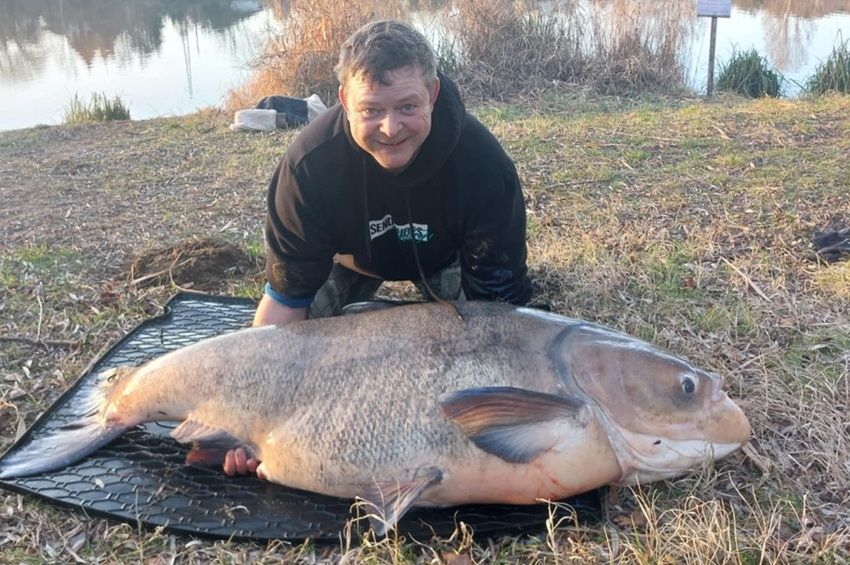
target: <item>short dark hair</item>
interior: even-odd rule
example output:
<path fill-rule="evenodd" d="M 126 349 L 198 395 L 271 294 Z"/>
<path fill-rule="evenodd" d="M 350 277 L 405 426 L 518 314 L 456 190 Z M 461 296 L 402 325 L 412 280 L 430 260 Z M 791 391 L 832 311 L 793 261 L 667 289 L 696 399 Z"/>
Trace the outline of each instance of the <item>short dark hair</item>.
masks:
<path fill-rule="evenodd" d="M 431 85 L 436 78 L 436 58 L 433 50 L 427 40 L 422 34 L 406 23 L 392 20 L 382 20 L 372 22 L 362 27 L 351 35 L 342 45 L 338 64 L 335 68 L 340 84 L 344 85 L 349 78 L 359 75 L 365 75 L 368 79 L 386 85 L 390 84 L 386 73 L 410 65 L 418 65 L 422 70 L 426 80 Z"/>

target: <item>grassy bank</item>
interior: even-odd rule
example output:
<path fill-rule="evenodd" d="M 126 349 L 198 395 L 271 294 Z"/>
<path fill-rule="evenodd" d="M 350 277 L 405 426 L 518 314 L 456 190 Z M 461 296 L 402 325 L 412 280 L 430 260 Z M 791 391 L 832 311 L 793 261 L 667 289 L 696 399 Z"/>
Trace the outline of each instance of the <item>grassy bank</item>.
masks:
<path fill-rule="evenodd" d="M 850 99 L 677 101 L 553 95 L 509 105 L 490 105 L 475 110 L 515 159 L 526 190 L 530 261 L 539 300 L 563 314 L 592 320 L 643 337 L 726 377 L 727 387 L 752 420 L 754 440 L 747 450 L 693 476 L 622 492 L 619 501 L 612 500 L 604 524 L 560 524 L 532 539 L 483 540 L 463 533 L 424 545 L 392 542 L 360 546 L 343 542 L 336 548 L 199 541 L 149 532 L 52 508 L 29 498 L 0 492 L 0 562 L 82 561 L 87 562 L 143 561 L 152 563 L 338 561 L 340 557 L 377 562 L 564 562 L 572 559 L 643 563 L 801 561 L 841 562 L 850 559 L 850 445 L 850 260 L 828 264 L 813 257 L 813 230 L 850 225 L 846 156 L 850 151 Z M 227 116 L 208 113 L 181 118 L 40 128 L 0 133 L 0 449 L 5 449 L 70 383 L 101 350 L 161 307 L 178 286 L 258 297 L 265 183 L 294 133 L 237 134 L 227 131 Z M 176 269 L 193 255 L 198 237 L 231 243 L 248 258 L 241 268 L 203 279 Z M 162 248 L 174 259 L 140 272 L 140 255 Z"/>

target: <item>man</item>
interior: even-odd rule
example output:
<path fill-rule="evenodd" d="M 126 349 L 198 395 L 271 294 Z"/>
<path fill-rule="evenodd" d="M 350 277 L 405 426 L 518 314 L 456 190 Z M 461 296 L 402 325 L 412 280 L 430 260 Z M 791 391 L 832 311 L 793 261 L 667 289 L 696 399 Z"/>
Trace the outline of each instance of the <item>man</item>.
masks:
<path fill-rule="evenodd" d="M 345 304 L 371 299 L 383 280 L 414 280 L 426 298 L 456 299 L 462 292 L 468 299 L 505 301 L 524 305 L 532 295 L 527 275 L 524 204 L 515 167 L 491 133 L 466 111 L 454 83 L 437 73 L 434 53 L 424 37 L 404 22 L 381 21 L 370 23 L 353 34 L 342 47 L 338 68 L 340 102 L 306 127 L 287 150 L 270 183 L 266 227 L 268 281 L 254 319 L 254 325 L 285 324 L 316 316 L 337 315 Z M 254 471 L 256 466 L 240 449 L 227 455 L 226 473 Z"/>

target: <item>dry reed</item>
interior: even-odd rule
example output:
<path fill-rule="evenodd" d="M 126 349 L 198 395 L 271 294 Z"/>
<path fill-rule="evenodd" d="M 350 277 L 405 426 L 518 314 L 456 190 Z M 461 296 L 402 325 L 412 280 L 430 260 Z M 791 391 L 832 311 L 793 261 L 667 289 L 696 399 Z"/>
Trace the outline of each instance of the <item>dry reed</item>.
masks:
<path fill-rule="evenodd" d="M 529 0 L 454 0 L 448 5 L 428 9 L 436 15 L 423 31 L 431 37 L 444 71 L 453 76 L 468 99 L 508 99 L 518 94 L 575 84 L 588 85 L 604 92 L 678 90 L 684 83 L 684 66 L 679 56 L 693 24 L 693 7 L 686 0 L 677 0 L 655 7 L 622 0 L 599 4 L 558 3 L 545 10 Z M 413 12 L 399 1 L 355 0 L 342 4 L 329 0 L 293 0 L 281 34 L 271 40 L 263 55 L 255 62 L 256 70 L 247 84 L 231 92 L 224 105 L 229 111 L 252 106 L 263 96 L 278 94 L 302 97 L 317 92 L 328 105 L 336 101 L 337 81 L 333 70 L 341 43 L 358 27 L 375 18 L 409 19 Z"/>
<path fill-rule="evenodd" d="M 333 69 L 338 59 L 340 46 L 350 34 L 369 21 L 382 18 L 398 18 L 402 15 L 400 5 L 397 1 L 361 0 L 341 3 L 335 0 L 293 0 L 281 34 L 271 40 L 260 58 L 254 63 L 255 71 L 247 83 L 229 93 L 224 103 L 225 110 L 234 110 L 253 107 L 259 99 L 271 95 L 285 95 L 297 97 L 305 97 L 315 93 L 328 105 L 336 103 L 338 83 Z"/>

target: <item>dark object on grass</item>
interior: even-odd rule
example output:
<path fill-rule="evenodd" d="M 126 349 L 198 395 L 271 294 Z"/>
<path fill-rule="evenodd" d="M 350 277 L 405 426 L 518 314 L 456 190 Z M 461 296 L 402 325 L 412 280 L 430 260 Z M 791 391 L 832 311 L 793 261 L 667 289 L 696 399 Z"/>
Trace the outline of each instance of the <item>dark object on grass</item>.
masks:
<path fill-rule="evenodd" d="M 151 528 L 162 526 L 168 532 L 215 538 L 313 540 L 338 543 L 351 515 L 351 501 L 282 487 L 253 477 L 227 478 L 220 469 L 192 467 L 183 463 L 188 449 L 167 436 L 174 425 L 153 423 L 127 433 L 84 460 L 57 471 L 19 479 L 0 480 L 0 488 L 40 497 L 59 505 L 75 508 L 86 513 Z M 166 352 L 215 335 L 248 326 L 256 306 L 252 300 L 185 293 L 178 295 L 169 302 L 164 315 L 142 323 L 91 365 L 68 392 L 46 411 L 1 459 L 54 432 L 77 417 L 79 399 L 100 373 L 118 365 L 137 365 Z M 425 541 L 435 534 L 446 538 L 461 520 L 471 527 L 477 536 L 543 533 L 550 508 L 546 506 L 471 505 L 452 508 L 413 510 L 399 522 L 399 531 Z M 598 521 L 600 494 L 595 491 L 565 501 L 577 511 L 579 522 Z M 561 506 L 552 508 L 556 521 L 567 514 Z M 368 522 L 353 525 L 352 538 L 357 538 L 357 528 L 368 529 Z"/>
<path fill-rule="evenodd" d="M 733 92 L 747 97 L 756 98 L 767 96 L 776 97 L 780 95 L 781 76 L 770 66 L 766 59 L 759 54 L 757 50 L 753 49 L 748 51 L 734 53 L 728 62 L 721 67 L 718 77 L 716 87 L 720 91 Z"/>
<path fill-rule="evenodd" d="M 827 262 L 835 262 L 850 257 L 850 227 L 837 230 L 815 231 L 812 238 L 816 249 L 817 256 Z"/>
<path fill-rule="evenodd" d="M 256 106 L 257 109 L 272 109 L 277 112 L 276 119 L 276 127 L 280 129 L 285 128 L 289 128 L 302 126 L 308 122 L 308 105 L 305 99 L 283 96 L 269 96 L 260 100 Z"/>

